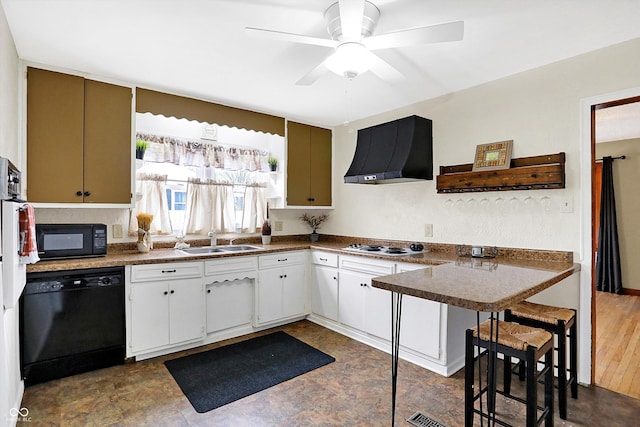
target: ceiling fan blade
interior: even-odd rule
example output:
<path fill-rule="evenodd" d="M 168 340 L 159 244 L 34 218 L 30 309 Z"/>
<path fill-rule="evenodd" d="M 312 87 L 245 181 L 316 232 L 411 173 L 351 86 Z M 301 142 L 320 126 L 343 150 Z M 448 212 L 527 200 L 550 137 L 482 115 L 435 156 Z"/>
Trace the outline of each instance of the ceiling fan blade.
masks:
<path fill-rule="evenodd" d="M 334 48 L 340 43 L 330 39 L 326 39 L 291 33 L 249 27 L 245 27 L 245 32 L 250 35 L 254 36 L 267 38 L 290 42 L 314 45 L 326 47 Z"/>
<path fill-rule="evenodd" d="M 295 85 L 307 86 L 313 84 L 316 80 L 329 71 L 325 64 L 325 60 L 297 81 Z"/>
<path fill-rule="evenodd" d="M 342 41 L 359 41 L 362 37 L 362 27 L 363 21 L 365 0 L 339 0 L 339 6 L 342 34 Z"/>
<path fill-rule="evenodd" d="M 370 71 L 383 80 L 388 83 L 392 84 L 396 83 L 405 79 L 405 76 L 399 71 L 377 55 L 372 55 L 376 58 L 376 62 Z"/>
<path fill-rule="evenodd" d="M 449 23 L 398 31 L 396 32 L 365 38 L 362 42 L 368 49 L 372 50 L 393 48 L 411 45 L 456 41 L 462 40 L 464 33 L 464 21 L 457 21 Z"/>

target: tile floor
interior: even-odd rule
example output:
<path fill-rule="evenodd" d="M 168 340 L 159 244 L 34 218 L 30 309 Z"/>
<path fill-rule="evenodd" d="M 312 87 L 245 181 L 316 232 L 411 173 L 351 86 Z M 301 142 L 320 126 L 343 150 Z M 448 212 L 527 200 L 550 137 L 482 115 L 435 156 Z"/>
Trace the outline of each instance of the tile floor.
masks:
<path fill-rule="evenodd" d="M 195 412 L 163 364 L 164 360 L 181 356 L 184 352 L 92 372 L 28 387 L 25 391 L 23 406 L 29 409 L 30 426 L 282 426 L 386 426 L 390 425 L 391 389 L 390 381 L 391 365 L 390 355 L 307 321 L 302 321 L 277 328 L 335 357 L 336 362 L 276 386 L 204 414 Z M 463 370 L 447 379 L 403 360 L 399 363 L 396 426 L 411 426 L 404 420 L 419 411 L 451 427 L 464 425 Z M 636 426 L 640 415 L 640 401 L 596 387 L 592 388 L 580 387 L 578 400 L 568 399 L 568 420 L 562 422 L 556 413 L 555 426 Z M 498 398 L 499 413 L 515 425 L 524 425 L 524 407 Z M 243 337 L 190 351 L 200 351 L 247 338 Z M 19 423 L 17 427 L 26 427 L 27 423 Z"/>

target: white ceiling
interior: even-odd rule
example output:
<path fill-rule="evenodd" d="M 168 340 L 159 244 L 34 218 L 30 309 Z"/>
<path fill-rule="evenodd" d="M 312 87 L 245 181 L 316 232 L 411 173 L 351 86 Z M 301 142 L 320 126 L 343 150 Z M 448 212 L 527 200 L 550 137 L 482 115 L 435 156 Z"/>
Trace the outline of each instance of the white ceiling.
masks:
<path fill-rule="evenodd" d="M 333 126 L 408 105 L 631 39 L 640 37 L 640 0 L 531 0 L 527 1 L 499 0 L 371 0 L 382 12 L 375 35 L 403 29 L 463 20 L 465 24 L 464 40 L 458 42 L 413 46 L 376 52 L 408 77 L 392 86 L 368 72 L 351 81 L 333 74 L 327 74 L 310 86 L 296 86 L 295 82 L 332 52 L 328 48 L 250 37 L 243 30 L 248 26 L 328 38 L 323 13 L 335 0 L 1 0 L 20 58 L 37 63 L 108 77 L 143 86 L 277 115 L 321 126 Z"/>

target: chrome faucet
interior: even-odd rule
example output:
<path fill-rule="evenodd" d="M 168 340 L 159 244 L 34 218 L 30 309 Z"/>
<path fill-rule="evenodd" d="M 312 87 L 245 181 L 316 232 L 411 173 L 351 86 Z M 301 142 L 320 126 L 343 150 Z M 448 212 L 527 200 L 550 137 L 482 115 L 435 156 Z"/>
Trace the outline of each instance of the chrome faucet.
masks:
<path fill-rule="evenodd" d="M 229 245 L 233 245 L 233 240 L 234 242 L 235 238 L 230 238 L 229 241 Z"/>
<path fill-rule="evenodd" d="M 210 238 L 210 245 L 211 247 L 215 247 L 217 244 L 217 238 L 215 230 L 212 230 L 207 233 L 208 238 L 209 236 Z"/>

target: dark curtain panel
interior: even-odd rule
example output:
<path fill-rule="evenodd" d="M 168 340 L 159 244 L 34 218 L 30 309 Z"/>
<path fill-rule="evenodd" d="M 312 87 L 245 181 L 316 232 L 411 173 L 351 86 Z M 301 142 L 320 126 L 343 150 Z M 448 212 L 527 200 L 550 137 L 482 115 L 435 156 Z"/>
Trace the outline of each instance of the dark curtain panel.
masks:
<path fill-rule="evenodd" d="M 622 283 L 617 225 L 615 201 L 612 165 L 613 167 L 613 158 L 604 156 L 602 166 L 602 177 L 601 198 L 600 221 L 596 268 L 596 289 L 599 291 L 622 294 Z"/>

